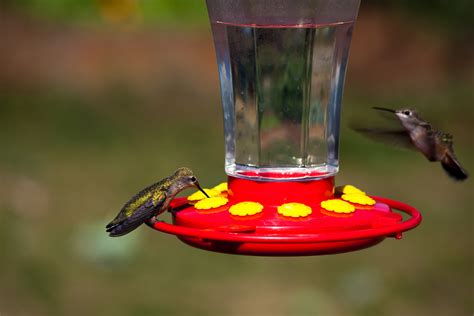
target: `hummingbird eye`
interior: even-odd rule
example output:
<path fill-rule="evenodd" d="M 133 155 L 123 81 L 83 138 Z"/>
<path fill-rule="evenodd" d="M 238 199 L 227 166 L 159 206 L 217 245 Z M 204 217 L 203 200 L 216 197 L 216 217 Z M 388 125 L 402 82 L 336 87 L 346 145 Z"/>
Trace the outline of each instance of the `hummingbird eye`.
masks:
<path fill-rule="evenodd" d="M 196 182 L 197 180 L 193 175 L 190 179 L 192 182 Z"/>
<path fill-rule="evenodd" d="M 411 114 L 411 112 L 407 110 L 406 110 L 402 112 L 404 113 L 403 114 L 407 115 L 408 116 L 412 115 Z"/>

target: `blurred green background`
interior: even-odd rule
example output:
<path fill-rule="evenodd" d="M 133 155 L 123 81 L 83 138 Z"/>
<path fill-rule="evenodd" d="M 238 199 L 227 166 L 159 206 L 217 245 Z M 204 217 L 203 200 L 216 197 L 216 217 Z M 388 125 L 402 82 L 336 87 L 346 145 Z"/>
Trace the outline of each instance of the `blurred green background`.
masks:
<path fill-rule="evenodd" d="M 399 150 L 366 140 L 344 127 L 354 118 L 365 120 L 372 106 L 409 106 L 419 109 L 435 126 L 454 135 L 457 155 L 468 171 L 474 171 L 473 125 L 474 121 L 473 95 L 474 73 L 472 9 L 469 1 L 363 1 L 353 39 L 345 89 L 339 184 L 353 183 L 373 194 L 404 201 L 419 208 L 425 217 L 422 225 L 399 240 L 390 239 L 373 248 L 340 255 L 293 258 L 243 257 L 206 252 L 183 245 L 175 238 L 144 227 L 121 239 L 108 238 L 103 228 L 133 192 L 169 174 L 178 166 L 191 166 L 205 186 L 212 186 L 226 179 L 223 170 L 224 151 L 219 89 L 212 41 L 204 1 L 72 0 L 2 0 L 0 7 L 0 245 L 0 315 L 436 315 L 473 315 L 473 235 L 472 178 L 463 183 L 452 182 L 437 164 L 429 164 L 421 154 Z"/>

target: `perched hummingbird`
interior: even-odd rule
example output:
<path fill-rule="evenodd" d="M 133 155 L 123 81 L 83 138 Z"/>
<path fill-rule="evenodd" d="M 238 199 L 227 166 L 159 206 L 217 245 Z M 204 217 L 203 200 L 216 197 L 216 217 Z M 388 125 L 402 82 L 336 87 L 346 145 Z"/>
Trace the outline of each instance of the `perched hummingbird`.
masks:
<path fill-rule="evenodd" d="M 396 142 L 418 150 L 431 162 L 440 161 L 443 168 L 449 176 L 456 180 L 460 181 L 464 180 L 469 176 L 463 168 L 455 156 L 453 146 L 453 139 L 452 135 L 435 130 L 429 123 L 422 119 L 416 111 L 409 109 L 403 109 L 397 110 L 379 107 L 374 107 L 374 109 L 393 113 L 399 120 L 403 128 L 398 130 L 390 130 L 362 128 L 354 128 L 355 130 L 373 138 L 392 141 Z"/>
<path fill-rule="evenodd" d="M 106 232 L 113 237 L 125 235 L 135 229 L 143 223 L 167 210 L 171 201 L 178 193 L 186 188 L 194 186 L 204 193 L 204 195 L 208 197 L 206 193 L 201 187 L 190 169 L 183 167 L 176 170 L 174 174 L 156 183 L 149 186 L 142 190 L 129 200 L 123 207 L 117 216 L 106 227 Z"/>

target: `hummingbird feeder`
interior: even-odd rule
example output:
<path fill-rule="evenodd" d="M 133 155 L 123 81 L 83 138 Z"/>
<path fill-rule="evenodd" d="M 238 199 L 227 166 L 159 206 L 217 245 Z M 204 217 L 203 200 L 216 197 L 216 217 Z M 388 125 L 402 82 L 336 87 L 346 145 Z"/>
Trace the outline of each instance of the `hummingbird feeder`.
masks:
<path fill-rule="evenodd" d="M 388 237 L 401 238 L 402 232 L 416 227 L 421 222 L 421 215 L 415 208 L 400 202 L 379 197 L 371 197 L 352 186 L 335 187 L 335 176 L 338 171 L 339 124 L 344 80 L 351 38 L 360 0 L 206 0 L 216 51 L 224 116 L 225 151 L 225 169 L 229 181 L 207 191 L 209 199 L 199 192 L 189 197 L 175 198 L 171 204 L 173 224 L 157 221 L 147 223 L 154 229 L 174 235 L 187 244 L 207 250 L 236 254 L 274 256 L 289 256 L 331 254 L 356 250 L 373 246 Z M 406 220 L 396 210 L 407 213 Z"/>

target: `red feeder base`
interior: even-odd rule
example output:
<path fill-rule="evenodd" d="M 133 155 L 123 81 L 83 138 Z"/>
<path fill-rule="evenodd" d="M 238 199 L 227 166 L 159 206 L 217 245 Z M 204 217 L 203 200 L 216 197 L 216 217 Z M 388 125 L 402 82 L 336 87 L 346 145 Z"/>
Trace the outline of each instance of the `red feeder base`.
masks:
<path fill-rule="evenodd" d="M 235 254 L 270 256 L 297 256 L 331 254 L 352 251 L 369 247 L 381 242 L 387 237 L 401 238 L 401 232 L 415 228 L 421 221 L 421 215 L 415 208 L 403 203 L 379 197 L 372 197 L 378 202 L 373 206 L 359 206 L 354 213 L 342 214 L 325 211 L 320 206 L 320 202 L 333 197 L 334 177 L 315 181 L 271 182 L 254 181 L 229 177 L 228 204 L 219 208 L 208 210 L 198 210 L 188 203 L 186 198 L 177 198 L 172 202 L 173 224 L 158 221 L 148 223 L 152 228 L 167 233 L 177 235 L 180 240 L 194 247 L 212 251 Z M 278 214 L 277 207 L 282 204 L 291 202 L 302 203 L 312 208 L 312 214 L 301 218 L 290 218 Z M 231 206 L 243 201 L 257 202 L 265 206 L 262 212 L 252 216 L 233 216 L 228 211 Z M 393 212 L 394 208 L 411 216 L 405 222 L 400 213 Z"/>

